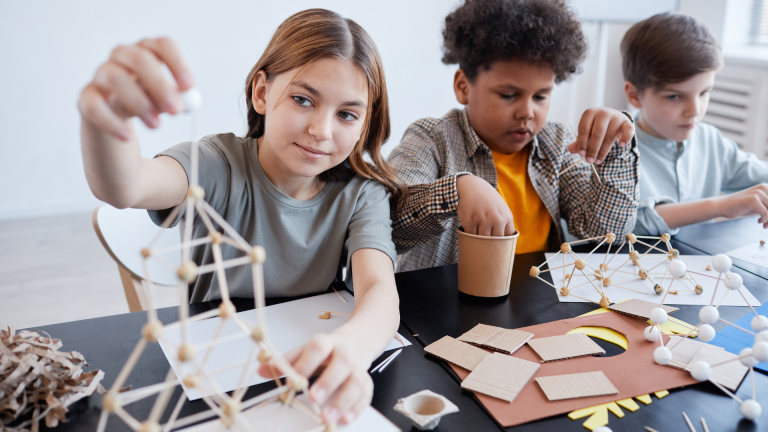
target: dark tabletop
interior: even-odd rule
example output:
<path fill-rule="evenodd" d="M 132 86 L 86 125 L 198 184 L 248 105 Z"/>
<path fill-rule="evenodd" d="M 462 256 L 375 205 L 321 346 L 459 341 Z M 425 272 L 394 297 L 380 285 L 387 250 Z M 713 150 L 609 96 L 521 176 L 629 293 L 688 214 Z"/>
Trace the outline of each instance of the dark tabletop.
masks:
<path fill-rule="evenodd" d="M 401 322 L 400 333 L 415 344 L 407 348 L 381 373 L 373 373 L 375 388 L 372 405 L 404 431 L 411 430 L 410 421 L 392 409 L 398 399 L 427 388 L 446 397 L 459 407 L 460 412 L 443 418 L 436 431 L 482 431 L 503 429 L 485 412 L 472 393 L 461 390 L 458 378 L 446 364 L 424 353 L 423 347 L 446 335 L 456 337 L 480 323 L 508 328 L 527 326 L 576 316 L 595 309 L 593 304 L 559 302 L 553 288 L 528 276 L 529 267 L 545 262 L 543 252 L 516 256 L 510 295 L 496 299 L 481 299 L 459 293 L 457 289 L 457 266 L 449 266 L 397 274 L 396 279 L 400 296 Z M 708 383 L 672 390 L 662 401 L 653 396 L 653 403 L 633 413 L 626 410 L 622 420 L 609 413 L 609 427 L 614 431 L 640 431 L 646 424 L 662 432 L 685 430 L 681 412 L 685 411 L 698 426 L 700 416 L 705 418 L 711 431 L 739 431 L 768 430 L 768 377 L 758 372 L 755 377 L 758 391 L 757 400 L 763 404 L 764 412 L 757 423 L 742 420 L 738 404 Z M 139 312 L 47 326 L 38 328 L 65 342 L 61 350 L 82 352 L 93 369 L 105 370 L 104 387 L 109 388 L 140 337 L 140 329 L 146 321 L 146 313 Z M 150 344 L 125 383 L 136 388 L 162 382 L 170 367 L 158 345 Z M 62 431 L 94 431 L 100 412 L 101 396 L 95 395 L 76 406 L 68 416 L 71 421 L 56 428 Z M 508 429 L 518 431 L 586 431 L 582 425 L 586 418 L 573 421 L 562 415 Z M 744 278 L 744 282 L 761 303 L 768 300 L 768 283 L 758 275 L 736 269 Z M 153 401 L 151 397 L 129 405 L 125 409 L 139 419 L 146 419 Z M 694 323 L 698 322 L 698 306 L 682 306 L 672 316 Z M 748 308 L 721 307 L 721 317 L 734 322 L 747 313 Z M 207 409 L 202 401 L 186 402 L 181 417 Z M 177 308 L 164 308 L 157 312 L 162 322 L 169 323 L 177 319 Z M 218 301 L 191 305 L 191 313 L 199 313 L 218 306 Z M 273 388 L 273 384 L 265 383 L 250 388 L 245 399 Z M 747 378 L 736 393 L 742 399 L 751 398 L 751 385 Z M 682 242 L 672 242 L 683 254 L 701 253 L 699 249 Z M 111 416 L 107 430 L 130 430 L 123 422 Z M 254 301 L 234 299 L 239 311 L 251 308 Z M 616 353 L 616 346 L 599 341 L 609 354 Z M 170 401 L 175 401 L 182 391 L 178 387 Z M 377 364 L 390 354 L 386 353 L 372 364 Z M 272 299 L 270 305 L 287 299 Z M 169 407 L 163 419 L 170 413 Z"/>

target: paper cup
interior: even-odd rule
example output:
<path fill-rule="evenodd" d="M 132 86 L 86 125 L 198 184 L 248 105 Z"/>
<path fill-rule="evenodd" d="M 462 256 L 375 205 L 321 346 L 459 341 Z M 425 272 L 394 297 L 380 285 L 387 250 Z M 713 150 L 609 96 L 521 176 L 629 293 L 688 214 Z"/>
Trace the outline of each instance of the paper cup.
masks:
<path fill-rule="evenodd" d="M 458 234 L 458 288 L 462 293 L 479 297 L 500 297 L 508 294 L 510 286 L 517 239 L 519 235 L 517 230 L 512 236 L 502 237 L 492 237 L 480 236 L 466 233 L 459 229 Z"/>

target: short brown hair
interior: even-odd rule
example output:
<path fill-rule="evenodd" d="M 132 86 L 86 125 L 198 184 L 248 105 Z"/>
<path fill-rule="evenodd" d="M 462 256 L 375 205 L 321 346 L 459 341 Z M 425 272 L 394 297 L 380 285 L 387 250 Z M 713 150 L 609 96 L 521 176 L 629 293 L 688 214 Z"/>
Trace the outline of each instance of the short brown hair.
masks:
<path fill-rule="evenodd" d="M 445 18 L 443 54 L 442 62 L 446 64 L 458 63 L 470 81 L 474 81 L 480 71 L 488 70 L 494 62 L 518 59 L 528 62 L 545 64 L 553 69 L 556 84 L 566 80 L 572 75 L 581 71 L 579 66 L 586 56 L 587 44 L 581 25 L 573 11 L 564 0 L 467 0 Z"/>
<path fill-rule="evenodd" d="M 309 9 L 295 14 L 288 18 L 278 27 L 264 52 L 247 77 L 245 87 L 248 127 L 247 137 L 257 138 L 264 134 L 265 116 L 255 111 L 251 97 L 257 73 L 263 69 L 268 81 L 285 72 L 302 67 L 322 58 L 334 58 L 349 61 L 363 71 L 368 81 L 368 101 L 365 126 L 361 136 L 346 161 L 320 174 L 320 179 L 324 181 L 346 180 L 356 173 L 366 178 L 380 181 L 389 191 L 395 200 L 406 192 L 394 171 L 381 154 L 381 148 L 390 136 L 390 122 L 387 91 L 382 60 L 373 40 L 364 29 L 351 19 L 346 19 L 334 12 L 323 9 Z M 368 163 L 363 157 L 367 153 L 373 163 Z"/>
<path fill-rule="evenodd" d="M 723 64 L 722 56 L 718 42 L 706 27 L 690 17 L 684 15 L 669 13 L 661 13 L 637 23 L 628 30 L 621 43 L 622 67 L 625 80 L 630 82 L 640 91 L 650 88 L 659 89 L 665 85 L 682 82 L 700 73 L 719 69 Z"/>

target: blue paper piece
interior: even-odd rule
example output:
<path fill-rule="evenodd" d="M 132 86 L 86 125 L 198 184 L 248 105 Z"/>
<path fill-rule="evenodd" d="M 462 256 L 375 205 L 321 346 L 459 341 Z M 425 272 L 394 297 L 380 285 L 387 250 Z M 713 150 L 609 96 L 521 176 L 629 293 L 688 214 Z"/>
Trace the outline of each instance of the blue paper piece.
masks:
<path fill-rule="evenodd" d="M 748 334 L 729 325 L 717 333 L 714 339 L 708 343 L 721 347 L 730 352 L 738 355 L 742 349 L 753 346 L 754 342 L 754 336 Z M 741 319 L 736 322 L 735 324 L 745 329 L 752 331 L 751 322 L 755 315 L 751 311 Z M 759 315 L 768 316 L 768 302 L 756 309 L 756 311 Z M 754 367 L 768 373 L 768 362 L 763 362 Z"/>

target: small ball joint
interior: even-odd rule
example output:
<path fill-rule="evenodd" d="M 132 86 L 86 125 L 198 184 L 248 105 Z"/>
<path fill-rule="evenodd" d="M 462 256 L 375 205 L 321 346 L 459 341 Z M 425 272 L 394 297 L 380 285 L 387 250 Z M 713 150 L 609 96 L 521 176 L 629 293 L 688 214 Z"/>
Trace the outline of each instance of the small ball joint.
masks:
<path fill-rule="evenodd" d="M 108 392 L 104 397 L 102 401 L 102 406 L 107 412 L 113 413 L 117 408 L 121 407 L 121 403 L 115 396 L 112 392 Z"/>
<path fill-rule="evenodd" d="M 138 432 L 161 432 L 161 428 L 159 424 L 157 422 L 150 420 L 143 422 L 137 431 Z"/>
<path fill-rule="evenodd" d="M 605 239 L 606 243 L 611 244 L 616 240 L 616 235 L 613 233 L 608 233 L 607 235 L 606 233 Z"/>
<path fill-rule="evenodd" d="M 567 243 L 563 243 L 560 248 L 560 250 L 563 254 L 567 254 L 571 252 L 572 251 L 571 246 L 571 245 Z"/>
<path fill-rule="evenodd" d="M 639 252 L 638 252 L 634 250 L 630 252 L 629 257 L 632 260 L 637 260 L 640 256 Z"/>
<path fill-rule="evenodd" d="M 661 295 L 664 291 L 662 286 L 658 284 L 654 285 L 654 291 L 657 295 Z"/>
<path fill-rule="evenodd" d="M 612 279 L 609 277 L 607 277 L 602 280 L 602 285 L 605 287 L 607 287 L 611 285 L 612 283 Z"/>
<path fill-rule="evenodd" d="M 568 296 L 570 294 L 570 290 L 565 286 L 560 289 L 560 294 L 563 296 Z"/>
<path fill-rule="evenodd" d="M 671 261 L 675 259 L 678 259 L 680 254 L 678 250 L 676 249 L 672 249 L 668 254 L 668 259 Z"/>
<path fill-rule="evenodd" d="M 195 200 L 199 200 L 199 201 L 204 199 L 205 193 L 204 189 L 201 186 L 197 185 L 193 185 L 188 188 L 187 195 L 188 198 L 194 198 Z"/>
<path fill-rule="evenodd" d="M 183 379 L 183 384 L 188 388 L 194 388 L 198 386 L 201 382 L 201 378 L 199 375 L 195 374 L 190 374 Z"/>
<path fill-rule="evenodd" d="M 209 235 L 212 244 L 221 244 L 223 241 L 223 236 L 221 233 L 217 232 L 211 232 Z"/>
<path fill-rule="evenodd" d="M 696 285 L 694 290 L 697 295 L 701 295 L 703 292 L 704 291 L 702 286 L 700 285 Z"/>
<path fill-rule="evenodd" d="M 262 349 L 259 353 L 257 358 L 261 365 L 266 363 L 272 358 L 270 353 L 267 351 Z"/>
<path fill-rule="evenodd" d="M 641 279 L 642 280 L 646 280 L 648 277 L 647 273 L 641 269 L 640 271 L 639 269 L 638 275 Z"/>
<path fill-rule="evenodd" d="M 259 326 L 252 328 L 251 335 L 252 339 L 257 342 L 263 342 L 266 337 L 268 332 L 266 328 L 258 327 Z"/>
<path fill-rule="evenodd" d="M 218 306 L 220 318 L 225 320 L 230 318 L 236 314 L 236 309 L 231 301 L 224 301 Z"/>
<path fill-rule="evenodd" d="M 254 246 L 248 253 L 252 263 L 255 264 L 263 264 L 266 258 L 266 253 L 265 249 L 261 246 Z"/>
<path fill-rule="evenodd" d="M 608 297 L 606 296 L 602 296 L 600 301 L 600 305 L 602 308 L 606 308 L 610 305 L 610 301 Z"/>
<path fill-rule="evenodd" d="M 534 277 L 538 277 L 540 273 L 540 271 L 538 267 L 532 266 L 529 272 L 529 276 Z"/>
<path fill-rule="evenodd" d="M 308 380 L 302 376 L 298 375 L 288 379 L 288 383 L 292 390 L 299 392 L 306 390 L 308 388 L 309 384 Z"/>
<path fill-rule="evenodd" d="M 661 235 L 660 239 L 664 242 L 669 242 L 671 238 L 670 234 L 666 233 L 665 233 Z"/>
<path fill-rule="evenodd" d="M 153 255 L 153 250 L 150 248 L 143 248 L 140 252 L 143 258 L 148 258 Z"/>
<path fill-rule="evenodd" d="M 636 238 L 635 234 L 631 233 L 625 235 L 626 240 L 630 242 L 629 243 L 633 244 L 637 242 L 637 238 Z"/>
<path fill-rule="evenodd" d="M 198 267 L 193 261 L 187 261 L 182 263 L 177 272 L 179 279 L 188 283 L 192 283 L 196 279 Z"/>
<path fill-rule="evenodd" d="M 577 269 L 579 270 L 583 270 L 586 266 L 586 262 L 580 259 L 579 259 L 577 260 L 576 260 L 574 264 Z"/>
<path fill-rule="evenodd" d="M 177 355 L 178 359 L 182 362 L 186 362 L 192 360 L 196 355 L 196 351 L 193 345 L 189 344 L 185 344 L 180 347 Z"/>
<path fill-rule="evenodd" d="M 162 335 L 164 330 L 162 324 L 157 321 L 152 321 L 144 325 L 142 329 L 142 337 L 150 342 L 157 342 Z"/>

